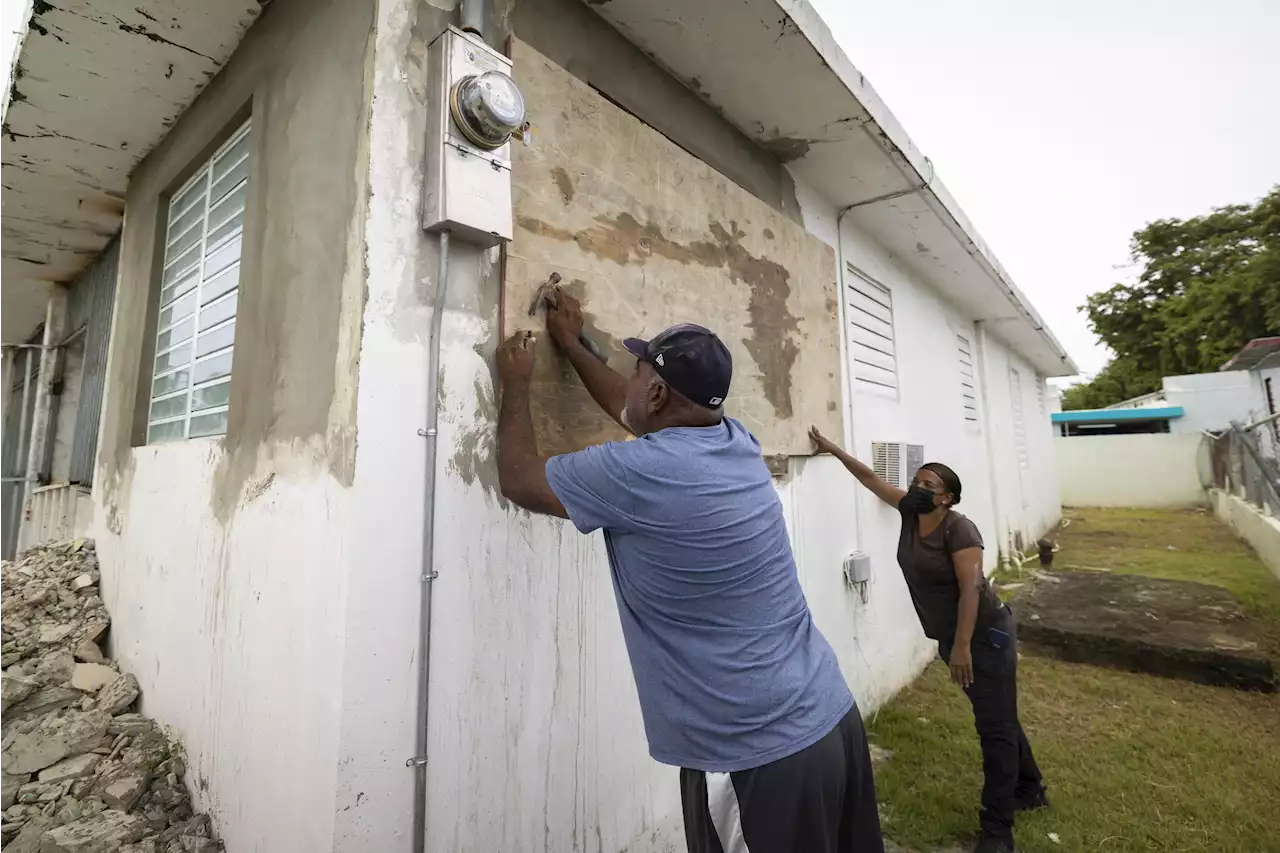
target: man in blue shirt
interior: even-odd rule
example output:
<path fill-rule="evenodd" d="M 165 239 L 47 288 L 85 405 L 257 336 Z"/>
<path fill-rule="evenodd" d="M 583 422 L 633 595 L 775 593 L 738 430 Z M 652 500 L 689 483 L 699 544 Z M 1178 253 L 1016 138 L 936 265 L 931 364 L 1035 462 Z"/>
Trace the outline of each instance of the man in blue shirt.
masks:
<path fill-rule="evenodd" d="M 868 749 L 861 718 L 830 646 L 815 626 L 800 586 L 779 499 L 755 438 L 737 421 L 722 414 L 733 370 L 729 350 L 711 331 L 691 324 L 674 326 L 648 341 L 628 339 L 624 345 L 638 359 L 629 380 L 598 361 L 579 341 L 582 319 L 579 303 L 562 291 L 547 319 L 547 330 L 602 408 L 637 437 L 634 441 L 611 442 L 549 459 L 538 454 L 528 406 L 533 357 L 527 332 L 517 334 L 498 349 L 498 366 L 503 389 L 497 441 L 501 490 L 508 499 L 531 511 L 569 519 L 582 534 L 603 531 L 624 636 L 632 666 L 651 756 L 680 769 L 687 844 L 691 853 L 746 851 L 753 853 L 847 853 L 883 851 Z"/>

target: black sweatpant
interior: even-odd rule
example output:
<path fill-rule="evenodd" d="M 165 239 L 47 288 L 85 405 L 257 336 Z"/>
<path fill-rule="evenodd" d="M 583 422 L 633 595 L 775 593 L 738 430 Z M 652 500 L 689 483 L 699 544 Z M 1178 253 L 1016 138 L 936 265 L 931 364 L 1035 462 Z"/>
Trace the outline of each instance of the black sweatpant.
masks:
<path fill-rule="evenodd" d="M 856 705 L 827 735 L 813 745 L 793 755 L 753 769 L 729 773 L 712 773 L 682 768 L 680 778 L 688 853 L 884 853 L 868 746 L 860 714 Z"/>
<path fill-rule="evenodd" d="M 998 629 L 1009 636 L 1004 648 L 993 645 L 989 634 L 975 637 L 971 645 L 974 681 L 965 691 L 971 703 L 983 758 L 984 784 L 981 797 L 980 825 L 984 833 L 1011 841 L 1017 800 L 1041 790 L 1042 778 L 1027 738 L 1018 718 L 1016 681 L 1017 659 L 1016 624 L 1006 605 Z M 939 651 L 944 661 L 949 663 L 952 644 L 944 641 L 939 643 Z"/>

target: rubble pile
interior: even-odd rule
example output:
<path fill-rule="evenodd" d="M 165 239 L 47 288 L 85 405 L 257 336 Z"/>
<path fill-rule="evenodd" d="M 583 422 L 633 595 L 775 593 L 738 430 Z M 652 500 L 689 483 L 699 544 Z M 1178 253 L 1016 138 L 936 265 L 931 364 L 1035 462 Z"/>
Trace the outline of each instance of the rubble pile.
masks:
<path fill-rule="evenodd" d="M 185 767 L 181 750 L 153 721 L 130 711 L 140 694 L 137 680 L 103 655 L 99 643 L 111 621 L 99 595 L 97 558 L 92 542 L 78 541 L 28 550 L 17 562 L 3 564 L 2 644 L 0 648 L 3 724 L 1 842 L 5 853 L 215 853 L 223 848 L 213 836 L 207 815 L 194 815 L 183 777 Z"/>

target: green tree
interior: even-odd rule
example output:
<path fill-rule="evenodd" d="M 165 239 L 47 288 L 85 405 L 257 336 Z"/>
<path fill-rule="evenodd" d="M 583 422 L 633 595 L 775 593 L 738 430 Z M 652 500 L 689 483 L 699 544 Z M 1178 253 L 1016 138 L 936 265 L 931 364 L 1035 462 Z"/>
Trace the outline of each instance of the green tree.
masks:
<path fill-rule="evenodd" d="M 1163 376 L 1215 371 L 1250 339 L 1280 333 L 1280 189 L 1279 185 L 1253 205 L 1231 205 L 1188 220 L 1156 220 L 1132 235 L 1131 259 L 1143 269 L 1135 284 L 1119 284 L 1089 297 L 1082 309 L 1088 316 L 1091 328 L 1116 355 L 1091 381 L 1069 388 L 1063 395 L 1064 409 L 1098 408 L 1160 389 Z"/>

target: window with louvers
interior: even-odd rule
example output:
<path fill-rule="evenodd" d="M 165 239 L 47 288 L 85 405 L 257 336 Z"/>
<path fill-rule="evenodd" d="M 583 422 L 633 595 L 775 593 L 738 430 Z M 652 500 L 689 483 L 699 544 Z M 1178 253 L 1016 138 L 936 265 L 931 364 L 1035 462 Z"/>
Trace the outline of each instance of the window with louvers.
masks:
<path fill-rule="evenodd" d="M 1020 468 L 1024 470 L 1030 469 L 1028 446 L 1025 423 L 1020 374 L 1016 369 L 1010 368 L 1009 376 L 1010 384 L 1010 392 L 1015 441 L 1015 448 Z"/>
<path fill-rule="evenodd" d="M 163 268 L 147 441 L 151 444 L 196 437 L 220 435 L 226 433 L 246 195 L 249 173 L 250 125 L 246 122 L 173 197 L 168 204 Z"/>
<path fill-rule="evenodd" d="M 889 289 L 848 264 L 846 282 L 848 350 L 852 365 L 852 371 L 858 390 L 885 396 L 897 397 L 898 388 L 892 295 Z"/>
<path fill-rule="evenodd" d="M 964 418 L 966 422 L 974 423 L 978 422 L 978 413 L 972 349 L 969 339 L 962 335 L 956 334 Z"/>
<path fill-rule="evenodd" d="M 893 486 L 902 488 L 901 475 L 901 445 L 896 442 L 872 442 L 872 468 L 875 473 Z"/>

